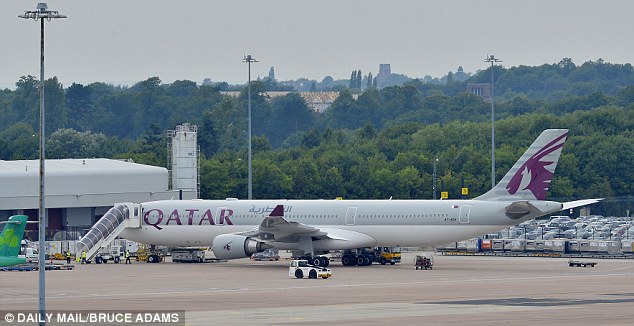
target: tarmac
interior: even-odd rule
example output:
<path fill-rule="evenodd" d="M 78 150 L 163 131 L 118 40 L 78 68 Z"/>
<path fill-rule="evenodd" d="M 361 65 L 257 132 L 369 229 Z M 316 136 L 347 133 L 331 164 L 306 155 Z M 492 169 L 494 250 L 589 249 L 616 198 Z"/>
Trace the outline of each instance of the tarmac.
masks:
<path fill-rule="evenodd" d="M 331 262 L 333 277 L 328 279 L 296 279 L 288 276 L 288 261 L 257 262 L 246 259 L 215 263 L 189 264 L 165 262 L 157 264 L 135 262 L 131 265 L 107 263 L 103 264 L 76 265 L 74 270 L 46 271 L 46 311 L 158 311 L 163 312 L 184 311 L 185 320 L 181 325 L 397 325 L 487 325 L 496 324 L 529 325 L 634 325 L 634 259 L 582 259 L 599 263 L 594 267 L 568 267 L 568 259 L 556 258 L 434 255 L 433 270 L 414 270 L 414 253 L 403 253 L 403 262 L 394 266 L 344 267 L 338 262 Z M 38 272 L 0 272 L 0 313 L 38 310 Z M 0 315 L 0 324 L 9 324 Z"/>

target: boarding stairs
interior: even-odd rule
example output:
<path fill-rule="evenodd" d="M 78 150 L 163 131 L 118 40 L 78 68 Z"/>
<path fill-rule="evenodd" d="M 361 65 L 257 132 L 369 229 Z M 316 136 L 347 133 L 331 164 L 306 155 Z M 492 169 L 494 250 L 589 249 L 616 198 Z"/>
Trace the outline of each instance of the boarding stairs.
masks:
<path fill-rule="evenodd" d="M 94 224 L 85 236 L 78 242 L 76 255 L 81 255 L 82 251 L 86 250 L 86 260 L 92 260 L 103 249 L 108 248 L 114 239 L 127 227 L 140 227 L 140 223 L 131 223 L 130 220 L 138 221 L 139 217 L 139 207 L 132 204 L 125 203 L 123 204 L 117 204 L 106 213 L 98 222 Z"/>

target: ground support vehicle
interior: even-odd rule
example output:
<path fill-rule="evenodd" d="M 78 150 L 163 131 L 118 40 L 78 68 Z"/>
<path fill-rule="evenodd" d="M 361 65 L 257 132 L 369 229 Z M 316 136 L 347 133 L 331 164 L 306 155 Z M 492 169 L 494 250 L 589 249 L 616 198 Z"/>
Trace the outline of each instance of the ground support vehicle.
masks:
<path fill-rule="evenodd" d="M 348 250 L 344 250 L 341 260 L 343 266 L 367 266 L 371 265 L 374 261 L 374 252 L 368 248 L 360 248 L 362 249 Z"/>
<path fill-rule="evenodd" d="M 353 250 L 345 250 L 342 255 L 341 261 L 344 266 L 368 266 L 374 263 L 379 263 L 383 265 L 389 263 L 393 265 L 401 262 L 401 252 L 400 247 L 377 247 L 373 249 L 371 248 L 361 248 Z"/>
<path fill-rule="evenodd" d="M 137 261 L 144 261 L 148 263 L 158 263 L 164 260 L 164 254 L 156 252 L 147 246 L 147 245 L 142 244 L 138 246 L 137 255 Z"/>
<path fill-rule="evenodd" d="M 112 261 L 117 264 L 121 262 L 121 258 L 123 255 L 122 251 L 122 247 L 120 246 L 111 245 L 111 246 L 101 249 L 99 253 L 94 258 L 96 264 L 108 263 L 108 261 Z"/>
<path fill-rule="evenodd" d="M 417 255 L 415 259 L 415 269 L 418 270 L 422 270 L 433 269 L 433 257 L 429 257 L 422 255 Z"/>
<path fill-rule="evenodd" d="M 17 256 L 21 258 L 26 258 L 27 263 L 28 262 L 37 262 L 39 258 L 38 248 L 34 247 L 33 248 L 33 244 L 24 239 L 21 241 L 21 245 L 20 254 Z"/>
<path fill-rule="evenodd" d="M 401 262 L 401 248 L 398 246 L 394 247 L 378 247 L 374 248 L 374 262 L 384 265 L 388 263 L 394 265 Z"/>
<path fill-rule="evenodd" d="M 35 271 L 39 270 L 39 265 L 34 263 L 27 263 L 23 264 L 5 267 L 0 267 L 0 271 Z M 73 270 L 75 265 L 58 264 L 47 263 L 44 268 L 47 270 Z"/>
<path fill-rule="evenodd" d="M 321 278 L 326 279 L 332 276 L 331 270 L 327 268 L 308 264 L 308 260 L 291 260 L 289 267 L 289 277 L 302 278 L 306 276 L 311 279 Z"/>
<path fill-rule="evenodd" d="M 569 267 L 589 267 L 587 266 L 593 267 L 599 263 L 595 262 L 588 262 L 577 260 L 570 259 L 568 263 L 569 265 Z"/>
<path fill-rule="evenodd" d="M 172 251 L 172 261 L 179 263 L 202 263 L 212 261 L 211 252 L 205 249 L 201 248 L 179 248 Z"/>

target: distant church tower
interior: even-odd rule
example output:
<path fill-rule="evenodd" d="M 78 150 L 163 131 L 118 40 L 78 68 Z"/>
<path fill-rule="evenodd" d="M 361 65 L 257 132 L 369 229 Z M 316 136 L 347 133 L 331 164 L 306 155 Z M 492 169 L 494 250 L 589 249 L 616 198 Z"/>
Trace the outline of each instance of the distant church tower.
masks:
<path fill-rule="evenodd" d="M 391 65 L 389 64 L 380 64 L 379 67 L 379 71 L 376 77 L 375 77 L 377 81 L 377 88 L 381 89 L 382 88 L 383 88 L 385 82 L 391 74 Z"/>

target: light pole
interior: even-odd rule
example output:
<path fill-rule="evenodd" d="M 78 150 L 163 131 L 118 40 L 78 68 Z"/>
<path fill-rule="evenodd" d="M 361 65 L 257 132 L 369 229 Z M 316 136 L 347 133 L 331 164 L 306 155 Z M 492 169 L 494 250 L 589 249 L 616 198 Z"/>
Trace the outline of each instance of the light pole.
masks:
<path fill-rule="evenodd" d="M 242 61 L 248 63 L 248 199 L 251 200 L 252 198 L 252 146 L 251 142 L 252 134 L 251 127 L 252 123 L 251 116 L 251 63 L 259 62 L 250 55 L 246 55 Z"/>
<path fill-rule="evenodd" d="M 491 175 L 492 183 L 492 188 L 494 188 L 496 183 L 495 180 L 495 128 L 494 121 L 495 123 L 494 112 L 494 73 L 493 69 L 494 63 L 503 61 L 494 57 L 494 55 L 490 55 L 483 61 L 491 63 L 491 117 L 492 125 L 491 130 L 492 140 L 491 144 L 492 150 L 491 154 L 492 158 L 492 165 L 491 167 L 492 171 Z"/>
<path fill-rule="evenodd" d="M 433 199 L 436 199 L 436 165 L 438 161 L 438 158 L 435 158 L 433 164 Z"/>
<path fill-rule="evenodd" d="M 39 159 L 40 170 L 39 177 L 39 216 L 38 221 L 39 225 L 38 230 L 39 253 L 38 257 L 39 273 L 39 303 L 40 325 L 45 325 L 45 301 L 45 243 L 46 221 L 47 223 L 45 208 L 45 181 L 44 177 L 45 173 L 45 115 L 44 92 L 44 21 L 59 18 L 66 18 L 66 16 L 58 13 L 58 11 L 49 11 L 46 3 L 38 3 L 35 11 L 27 11 L 22 15 L 17 17 L 27 19 L 40 20 L 41 26 L 41 32 L 40 81 L 39 89 L 40 95 L 40 121 L 39 140 L 40 144 Z"/>

